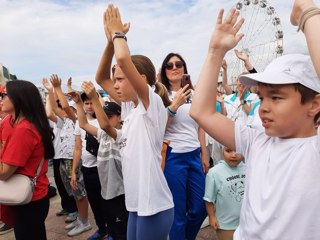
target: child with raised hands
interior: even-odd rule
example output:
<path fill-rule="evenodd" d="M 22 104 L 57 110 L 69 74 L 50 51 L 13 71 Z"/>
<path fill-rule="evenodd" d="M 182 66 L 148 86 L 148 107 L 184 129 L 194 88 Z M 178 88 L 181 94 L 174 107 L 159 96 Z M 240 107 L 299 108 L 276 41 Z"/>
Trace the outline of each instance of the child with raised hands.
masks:
<path fill-rule="evenodd" d="M 233 9 L 223 19 L 223 10 L 220 10 L 216 26 L 212 35 L 207 56 L 200 74 L 190 114 L 206 132 L 230 149 L 242 154 L 246 160 L 246 180 L 245 191 L 240 216 L 240 224 L 234 235 L 234 239 L 285 239 L 320 239 L 320 231 L 318 225 L 320 221 L 320 211 L 316 211 L 320 198 L 320 185 L 315 183 L 318 178 L 320 166 L 320 130 L 315 128 L 315 123 L 318 119 L 320 114 L 320 81 L 316 73 L 309 56 L 301 54 L 290 54 L 278 58 L 268 65 L 264 72 L 245 75 L 240 77 L 240 82 L 246 86 L 258 85 L 258 94 L 261 101 L 259 112 L 265 131 L 263 132 L 236 123 L 216 112 L 215 106 L 211 100 L 215 98 L 219 68 L 227 51 L 235 47 L 244 34 L 237 34 L 244 20 L 238 20 L 239 12 Z"/>
<path fill-rule="evenodd" d="M 142 55 L 138 55 L 130 56 L 126 35 L 125 34 L 129 28 L 129 24 L 123 24 L 121 18 L 119 10 L 112 5 L 109 5 L 105 13 L 105 29 L 108 40 L 108 44 L 102 57 L 96 77 L 97 82 L 110 94 L 112 98 L 122 102 L 122 117 L 123 121 L 122 134 L 119 145 L 122 163 L 122 167 L 124 183 L 126 207 L 129 212 L 128 227 L 127 233 L 128 239 L 140 239 L 138 240 L 150 239 L 165 240 L 169 232 L 173 219 L 173 202 L 171 193 L 169 189 L 161 168 L 161 153 L 163 138 L 167 120 L 167 113 L 161 98 L 155 93 L 152 87 L 156 81 L 156 71 L 150 59 Z M 117 63 L 113 69 L 113 82 L 110 78 L 110 68 L 114 52 Z"/>
<path fill-rule="evenodd" d="M 65 227 L 68 231 L 68 235 L 71 236 L 78 235 L 91 229 L 91 225 L 88 219 L 88 201 L 82 173 L 78 167 L 76 172 L 77 188 L 72 188 L 70 184 L 72 172 L 72 167 L 74 159 L 73 152 L 74 154 L 75 138 L 74 133 L 76 117 L 67 100 L 61 88 L 61 79 L 54 73 L 50 78 L 50 84 L 47 79 L 43 79 L 43 86 L 47 89 L 51 108 L 54 113 L 53 117 L 51 119 L 55 122 L 56 132 L 56 152 L 54 162 L 54 167 L 55 179 L 58 179 L 58 189 L 65 204 L 70 207 L 74 208 L 68 196 L 74 197 L 76 206 L 76 209 L 69 213 L 70 219 Z M 54 95 L 55 93 L 61 105 L 61 109 L 54 100 Z M 59 176 L 64 186 L 59 186 Z M 66 190 L 66 194 L 62 193 Z"/>
<path fill-rule="evenodd" d="M 104 106 L 102 106 L 94 86 L 91 82 L 85 82 L 81 85 L 84 92 L 92 102 L 92 106 L 97 118 L 100 127 L 97 127 L 88 123 L 85 113 L 83 109 L 83 104 L 79 93 L 72 91 L 69 94 L 75 102 L 77 106 L 79 126 L 93 136 L 97 137 L 99 144 L 97 159 L 97 166 L 101 188 L 101 195 L 103 199 L 103 212 L 106 217 L 109 235 L 114 239 L 126 239 L 126 233 L 128 214 L 125 207 L 125 201 L 122 170 L 118 143 L 117 139 L 119 139 L 121 135 L 121 108 L 116 102 L 106 102 Z"/>

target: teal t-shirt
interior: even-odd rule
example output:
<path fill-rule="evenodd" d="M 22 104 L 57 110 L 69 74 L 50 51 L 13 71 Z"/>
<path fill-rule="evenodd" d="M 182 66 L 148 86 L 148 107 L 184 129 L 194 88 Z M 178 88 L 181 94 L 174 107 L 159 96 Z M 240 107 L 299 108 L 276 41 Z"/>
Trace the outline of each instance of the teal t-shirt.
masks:
<path fill-rule="evenodd" d="M 218 220 L 221 229 L 226 230 L 235 230 L 239 224 L 239 221 L 241 205 L 244 194 L 245 174 L 245 165 L 242 161 L 234 168 L 230 167 L 223 159 L 216 165 L 210 169 L 206 177 L 205 193 L 204 200 L 215 204 L 215 214 Z"/>

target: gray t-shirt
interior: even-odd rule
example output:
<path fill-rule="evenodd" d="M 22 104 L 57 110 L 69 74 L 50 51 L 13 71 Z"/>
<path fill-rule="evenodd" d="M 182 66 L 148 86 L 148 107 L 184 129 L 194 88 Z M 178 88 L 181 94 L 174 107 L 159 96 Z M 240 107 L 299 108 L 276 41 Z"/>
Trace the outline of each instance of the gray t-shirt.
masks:
<path fill-rule="evenodd" d="M 114 198 L 120 195 L 124 194 L 124 190 L 122 170 L 121 157 L 119 151 L 118 140 L 121 136 L 121 130 L 117 130 L 117 139 L 116 141 L 108 135 L 102 129 L 98 128 L 97 138 L 100 143 L 98 151 L 97 160 L 97 165 L 99 177 L 101 185 L 101 194 L 104 199 L 107 200 Z"/>

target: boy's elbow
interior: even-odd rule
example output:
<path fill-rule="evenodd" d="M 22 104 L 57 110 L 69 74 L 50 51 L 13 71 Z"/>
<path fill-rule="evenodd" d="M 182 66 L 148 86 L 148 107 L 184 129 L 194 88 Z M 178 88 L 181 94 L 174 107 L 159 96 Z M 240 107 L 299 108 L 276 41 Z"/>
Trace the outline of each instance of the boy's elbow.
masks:
<path fill-rule="evenodd" d="M 210 111 L 204 111 L 204 109 L 203 108 L 199 108 L 191 107 L 189 113 L 190 117 L 195 121 L 197 122 L 199 126 L 201 126 L 205 120 L 211 117 L 216 114 L 216 112 Z"/>
<path fill-rule="evenodd" d="M 78 122 L 80 128 L 86 131 L 85 126 L 85 124 L 83 123 Z"/>
<path fill-rule="evenodd" d="M 199 116 L 202 114 L 199 114 L 198 110 L 195 108 L 191 106 L 190 111 L 189 109 L 189 114 L 191 118 L 197 122 L 199 121 Z"/>
<path fill-rule="evenodd" d="M 95 77 L 96 83 L 100 85 L 103 81 L 104 78 L 101 76 L 100 77 L 98 73 Z"/>
<path fill-rule="evenodd" d="M 111 127 L 110 124 L 109 124 L 105 122 L 104 122 L 100 124 L 100 128 L 107 132 L 110 128 Z"/>

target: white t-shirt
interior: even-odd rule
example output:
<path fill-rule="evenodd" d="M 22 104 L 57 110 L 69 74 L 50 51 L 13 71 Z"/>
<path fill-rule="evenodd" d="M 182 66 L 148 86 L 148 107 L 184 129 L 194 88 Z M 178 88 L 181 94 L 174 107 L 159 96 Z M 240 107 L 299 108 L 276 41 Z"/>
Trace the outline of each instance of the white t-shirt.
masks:
<path fill-rule="evenodd" d="M 55 151 L 55 159 L 61 159 L 59 158 L 68 159 L 73 159 L 73 153 L 75 142 L 75 138 L 73 133 L 75 124 L 72 120 L 66 117 L 63 120 L 57 117 L 57 121 L 55 125 L 55 139 L 54 143 Z"/>
<path fill-rule="evenodd" d="M 198 131 L 199 127 L 197 123 L 189 116 L 189 112 L 192 101 L 192 99 L 186 101 L 183 105 L 181 105 L 177 111 L 176 115 L 172 119 L 172 120 L 166 130 L 164 138 L 166 140 L 170 140 L 170 145 L 172 148 L 172 152 L 181 153 L 190 152 L 200 147 L 200 143 L 198 137 Z M 176 92 L 172 91 L 169 96 L 171 101 L 176 93 Z"/>
<path fill-rule="evenodd" d="M 247 115 L 243 108 L 241 104 L 240 98 L 237 95 L 237 93 L 234 93 L 230 95 L 227 95 L 224 99 L 225 106 L 227 114 L 227 117 L 232 120 L 238 122 L 243 125 L 247 125 Z M 251 93 L 247 93 L 244 98 L 247 102 L 247 104 L 251 105 L 252 104 L 258 100 L 257 94 Z"/>
<path fill-rule="evenodd" d="M 86 149 L 86 141 L 85 137 L 86 135 L 86 131 L 80 128 L 79 125 L 78 120 L 75 125 L 74 135 L 79 136 L 79 135 L 81 136 L 82 148 L 81 161 L 82 159 L 82 166 L 89 168 L 98 166 L 97 165 L 97 158 L 89 152 Z M 99 128 L 99 124 L 97 119 L 92 119 L 94 120 L 88 120 L 88 123 L 98 128 Z"/>
<path fill-rule="evenodd" d="M 53 132 L 54 136 L 53 145 L 54 146 L 55 154 L 53 158 L 54 159 L 59 159 L 59 146 L 60 134 L 63 123 L 63 122 L 60 118 L 61 124 L 59 126 L 61 127 L 58 127 L 58 120 L 57 123 L 56 123 L 52 121 L 49 121 L 52 123 L 50 124 L 53 128 Z"/>
<path fill-rule="evenodd" d="M 246 160 L 246 177 L 245 194 L 242 205 L 240 217 L 240 224 L 234 235 L 234 240 L 302 240 L 316 240 L 320 239 L 320 212 L 318 208 L 320 201 L 320 186 L 319 182 L 320 162 L 320 127 L 317 135 L 312 137 L 304 138 L 281 139 L 276 137 L 269 137 L 263 132 L 235 124 L 235 135 L 237 152 L 242 153 Z"/>
<path fill-rule="evenodd" d="M 149 95 L 150 103 L 147 111 L 140 99 L 136 109 L 132 102 L 122 103 L 122 118 L 125 120 L 122 128 L 122 136 L 119 141 L 120 152 L 122 157 L 122 167 L 124 183 L 126 207 L 129 212 L 136 212 L 140 216 L 149 216 L 174 207 L 173 203 L 172 196 L 161 168 L 161 152 L 165 128 L 167 120 L 167 113 L 160 97 L 149 87 Z"/>
<path fill-rule="evenodd" d="M 253 107 L 249 113 L 248 117 L 247 118 L 247 126 L 251 128 L 258 129 L 256 130 L 264 131 L 264 127 L 262 126 L 262 122 L 260 117 L 259 114 L 260 102 L 257 102 L 252 105 Z"/>

